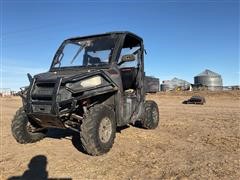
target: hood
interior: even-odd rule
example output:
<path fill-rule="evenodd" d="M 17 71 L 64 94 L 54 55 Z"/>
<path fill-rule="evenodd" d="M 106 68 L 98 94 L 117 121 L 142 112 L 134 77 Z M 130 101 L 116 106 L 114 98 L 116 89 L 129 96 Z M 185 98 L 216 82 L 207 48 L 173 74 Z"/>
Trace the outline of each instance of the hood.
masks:
<path fill-rule="evenodd" d="M 63 71 L 57 71 L 41 73 L 34 76 L 34 78 L 38 81 L 53 81 L 57 79 L 58 78 L 63 78 L 62 81 L 64 81 L 78 77 L 85 76 L 89 74 L 89 75 L 99 70 L 80 70 L 82 71 L 76 70 L 65 70 Z"/>

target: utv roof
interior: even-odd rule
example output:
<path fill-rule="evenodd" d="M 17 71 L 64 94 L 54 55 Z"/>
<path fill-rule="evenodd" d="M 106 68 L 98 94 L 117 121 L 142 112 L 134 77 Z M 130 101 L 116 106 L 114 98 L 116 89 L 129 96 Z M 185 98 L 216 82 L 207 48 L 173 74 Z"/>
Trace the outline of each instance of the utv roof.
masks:
<path fill-rule="evenodd" d="M 66 40 L 75 40 L 85 38 L 90 38 L 102 36 L 116 34 L 129 35 L 139 40 L 139 41 L 143 41 L 143 39 L 137 35 L 131 32 L 127 31 L 115 31 L 111 32 L 108 32 L 100 34 L 91 35 L 85 36 L 73 37 Z"/>

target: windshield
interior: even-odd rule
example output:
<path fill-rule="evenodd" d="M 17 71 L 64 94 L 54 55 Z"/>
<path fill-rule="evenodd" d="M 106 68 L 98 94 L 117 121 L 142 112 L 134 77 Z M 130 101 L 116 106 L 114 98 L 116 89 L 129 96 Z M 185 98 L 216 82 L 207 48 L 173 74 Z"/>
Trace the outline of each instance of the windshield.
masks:
<path fill-rule="evenodd" d="M 64 67 L 81 66 L 85 67 L 88 66 L 100 66 L 109 64 L 109 61 L 116 43 L 116 37 L 108 36 L 103 36 L 101 37 L 97 37 L 86 39 L 71 40 L 67 40 L 59 49 L 55 56 L 53 67 L 56 68 Z"/>

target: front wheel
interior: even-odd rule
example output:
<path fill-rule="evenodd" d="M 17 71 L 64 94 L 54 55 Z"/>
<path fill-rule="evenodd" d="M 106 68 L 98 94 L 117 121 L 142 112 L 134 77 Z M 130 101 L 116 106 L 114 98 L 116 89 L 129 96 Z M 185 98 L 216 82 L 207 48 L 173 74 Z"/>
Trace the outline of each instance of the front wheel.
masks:
<path fill-rule="evenodd" d="M 116 123 L 114 111 L 109 107 L 105 105 L 97 105 L 91 108 L 90 108 L 88 112 L 85 116 L 84 120 L 81 126 L 80 136 L 83 147 L 88 154 L 97 156 L 108 152 L 111 148 L 114 142 L 116 131 Z"/>
<path fill-rule="evenodd" d="M 33 132 L 33 129 L 36 127 L 33 127 L 32 123 L 31 125 L 28 118 L 23 108 L 21 107 L 16 113 L 12 121 L 12 123 L 11 128 L 13 137 L 15 138 L 18 143 L 24 144 L 29 143 L 33 143 L 38 141 L 42 139 L 46 136 L 46 129 L 45 132 Z"/>
<path fill-rule="evenodd" d="M 149 100 L 145 102 L 145 113 L 144 117 L 141 122 L 143 128 L 150 129 L 154 129 L 158 126 L 159 120 L 159 112 L 158 107 L 156 103 L 156 102 Z"/>

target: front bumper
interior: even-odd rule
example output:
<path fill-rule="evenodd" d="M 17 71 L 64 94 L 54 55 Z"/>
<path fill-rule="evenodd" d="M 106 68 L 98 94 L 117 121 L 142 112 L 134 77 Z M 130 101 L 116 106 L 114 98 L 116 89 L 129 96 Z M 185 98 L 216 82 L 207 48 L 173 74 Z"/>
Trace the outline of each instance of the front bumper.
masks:
<path fill-rule="evenodd" d="M 66 121 L 66 117 L 70 114 L 76 110 L 77 106 L 81 105 L 81 101 L 92 96 L 100 95 L 105 93 L 117 91 L 117 89 L 110 84 L 105 85 L 86 89 L 78 94 L 78 96 L 74 96 L 71 92 L 65 89 L 65 85 L 62 83 L 62 79 L 63 78 L 59 77 L 53 80 L 38 80 L 34 78 L 30 83 L 26 98 L 22 100 L 27 114 L 32 119 L 38 124 L 43 127 L 49 127 L 66 128 L 63 121 Z M 63 88 L 67 93 L 64 94 Z"/>
<path fill-rule="evenodd" d="M 64 124 L 61 120 L 60 117 L 55 115 L 49 114 L 33 113 L 29 113 L 28 115 L 34 122 L 38 124 L 42 127 L 48 127 L 57 128 L 61 128 L 65 129 L 66 128 Z"/>
<path fill-rule="evenodd" d="M 69 107 L 62 111 L 59 110 L 61 110 L 62 102 L 58 102 L 57 99 L 59 92 L 59 90 L 61 86 L 62 78 L 57 78 L 54 80 L 38 81 L 34 78 L 30 83 L 30 84 L 24 104 L 25 110 L 28 116 L 34 121 L 38 124 L 43 127 L 50 127 L 65 128 L 65 126 L 62 120 L 61 121 L 61 116 L 72 110 L 75 104 L 73 100 L 68 102 L 69 103 L 65 103 L 65 107 L 67 104 Z"/>

